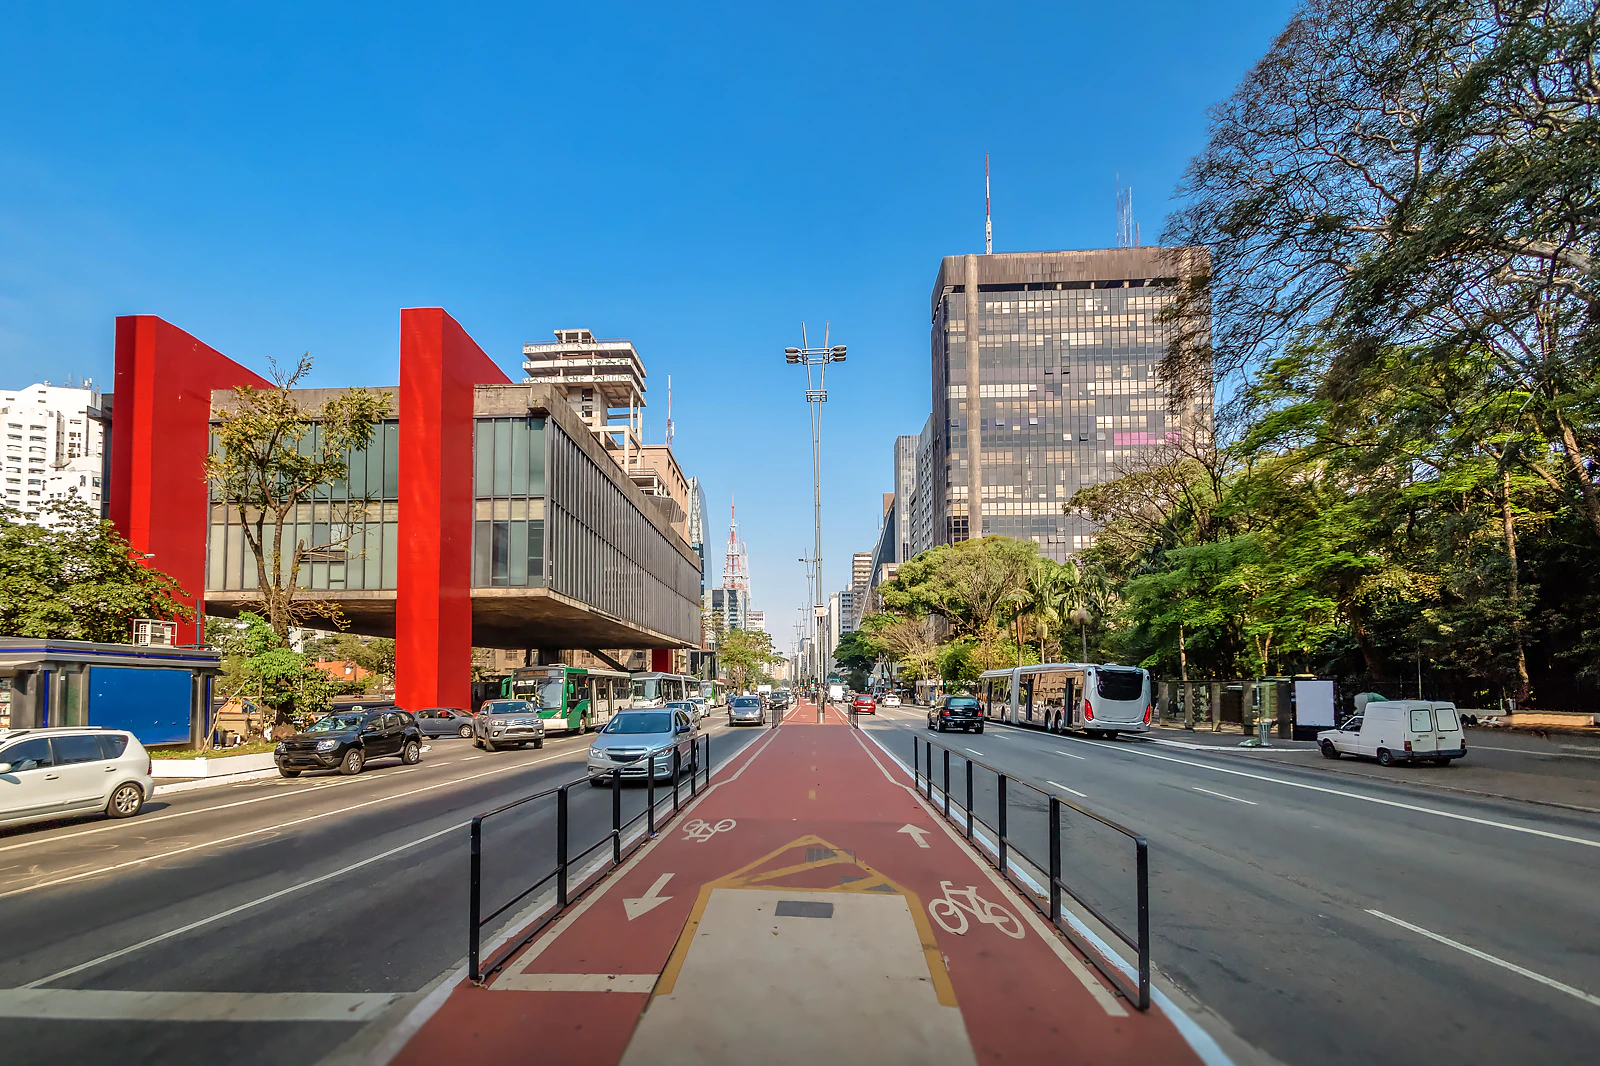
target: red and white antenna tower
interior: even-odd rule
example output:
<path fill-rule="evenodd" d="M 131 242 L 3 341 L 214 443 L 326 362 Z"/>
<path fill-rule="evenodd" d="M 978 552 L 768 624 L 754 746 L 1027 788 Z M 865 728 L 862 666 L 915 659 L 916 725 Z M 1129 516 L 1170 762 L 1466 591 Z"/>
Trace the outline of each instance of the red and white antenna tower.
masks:
<path fill-rule="evenodd" d="M 726 554 L 723 587 L 748 592 L 748 558 L 746 546 L 739 538 L 734 501 L 730 497 L 730 529 Z"/>
<path fill-rule="evenodd" d="M 993 254 L 992 235 L 992 226 L 990 208 L 990 177 L 989 156 L 986 152 L 985 160 L 985 254 Z"/>
<path fill-rule="evenodd" d="M 675 427 L 672 417 L 672 388 L 671 375 L 667 376 L 667 411 L 665 425 L 665 443 L 669 448 L 673 444 Z"/>

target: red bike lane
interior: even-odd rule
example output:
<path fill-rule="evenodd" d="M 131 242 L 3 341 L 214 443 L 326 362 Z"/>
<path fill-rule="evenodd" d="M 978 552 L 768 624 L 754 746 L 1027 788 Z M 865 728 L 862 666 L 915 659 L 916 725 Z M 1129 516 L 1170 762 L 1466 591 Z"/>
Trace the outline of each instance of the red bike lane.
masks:
<path fill-rule="evenodd" d="M 805 704 L 718 773 L 714 785 L 620 870 L 561 916 L 482 988 L 462 981 L 392 1061 L 398 1064 L 592 1063 L 597 1064 L 899 1062 L 968 1064 L 977 1062 L 1190 1063 L 1201 1060 L 1161 1010 L 1135 1010 L 918 799 L 905 773 L 862 740 L 833 708 L 818 725 L 815 709 Z"/>

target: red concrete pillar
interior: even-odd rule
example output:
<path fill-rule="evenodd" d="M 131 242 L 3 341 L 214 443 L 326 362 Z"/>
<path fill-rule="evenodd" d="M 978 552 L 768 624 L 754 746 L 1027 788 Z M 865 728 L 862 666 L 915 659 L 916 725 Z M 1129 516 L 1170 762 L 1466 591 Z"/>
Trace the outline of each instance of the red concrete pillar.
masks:
<path fill-rule="evenodd" d="M 471 577 L 473 483 L 473 396 L 475 384 L 510 383 L 506 376 L 451 316 L 439 308 L 408 308 L 401 311 L 400 347 L 399 540 L 396 611 L 396 702 L 407 709 L 440 706 L 469 708 L 472 634 Z"/>
<path fill-rule="evenodd" d="M 116 318 L 111 463 L 108 508 L 112 523 L 136 550 L 153 555 L 148 564 L 176 578 L 191 608 L 204 596 L 209 503 L 202 465 L 208 450 L 212 391 L 243 385 L 266 387 L 271 383 L 157 316 L 139 315 Z M 195 625 L 179 624 L 175 639 L 182 645 L 195 641 Z"/>
<path fill-rule="evenodd" d="M 651 672 L 673 673 L 673 656 L 672 649 L 655 648 L 650 650 Z"/>

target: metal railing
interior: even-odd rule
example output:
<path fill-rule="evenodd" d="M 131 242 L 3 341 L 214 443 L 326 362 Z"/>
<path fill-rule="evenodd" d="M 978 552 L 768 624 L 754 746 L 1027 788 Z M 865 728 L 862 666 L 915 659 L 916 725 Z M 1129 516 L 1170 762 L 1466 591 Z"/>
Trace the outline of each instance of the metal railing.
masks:
<path fill-rule="evenodd" d="M 671 820 L 685 804 L 680 792 L 683 773 L 681 749 L 673 747 L 670 809 L 658 812 L 657 788 L 656 771 L 661 755 L 652 755 L 615 767 L 603 774 L 583 777 L 510 802 L 473 817 L 471 828 L 468 967 L 471 980 L 479 985 L 500 969 L 509 958 L 543 931 L 564 909 L 583 895 L 656 833 L 658 826 Z M 504 813 L 554 798 L 556 810 L 554 868 L 487 915 L 482 913 L 483 824 Z M 611 796 L 611 828 L 594 843 L 574 854 L 569 832 L 570 790 L 575 786 L 587 786 L 610 778 Z M 555 884 L 554 905 L 534 924 L 482 959 L 482 936 L 484 928 L 553 880 Z M 644 765 L 647 796 L 644 810 L 625 821 L 622 816 L 623 770 Z M 693 741 L 687 778 L 690 800 L 698 794 L 701 776 L 709 788 L 712 766 L 709 734 L 702 734 Z M 586 858 L 609 843 L 611 847 L 611 859 L 574 884 L 572 873 Z M 628 842 L 624 835 L 643 818 L 647 822 L 644 831 Z"/>
<path fill-rule="evenodd" d="M 1053 792 L 922 737 L 913 735 L 913 782 L 952 824 L 963 827 L 968 843 L 974 842 L 976 824 L 986 826 L 993 834 L 992 861 L 999 873 L 1014 885 L 1025 898 L 1081 951 L 1123 995 L 1143 1011 L 1150 1007 L 1150 955 L 1148 845 L 1144 837 L 1111 820 L 1059 797 Z M 1135 851 L 1136 928 L 1132 936 L 1064 880 L 1061 839 L 1063 807 L 1075 812 L 1132 840 Z M 1007 834 L 1008 787 L 1015 784 L 1048 798 L 1049 855 L 1044 862 L 1026 852 Z M 1137 954 L 1137 984 L 1134 988 L 1114 965 L 1100 965 L 1100 953 L 1063 918 L 1062 893 L 1072 899 Z M 998 796 L 995 826 L 989 826 L 976 816 L 974 805 L 974 766 L 994 774 Z M 1018 857 L 1048 876 L 1048 908 L 1040 906 L 1033 887 L 1020 884 L 1013 878 L 1012 857 Z M 964 803 L 956 803 L 957 817 L 952 817 L 951 782 L 951 754 L 966 762 Z M 934 750 L 942 752 L 942 788 L 936 789 L 934 779 Z M 937 790 L 943 802 L 934 799 Z"/>

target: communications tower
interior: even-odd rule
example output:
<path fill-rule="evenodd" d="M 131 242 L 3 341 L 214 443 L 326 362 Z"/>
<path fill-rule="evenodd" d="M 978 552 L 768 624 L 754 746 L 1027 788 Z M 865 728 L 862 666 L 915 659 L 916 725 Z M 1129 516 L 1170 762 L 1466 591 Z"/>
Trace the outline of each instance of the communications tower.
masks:
<path fill-rule="evenodd" d="M 725 560 L 723 588 L 738 590 L 748 595 L 748 556 L 745 544 L 738 537 L 735 502 L 730 497 L 730 528 Z"/>

